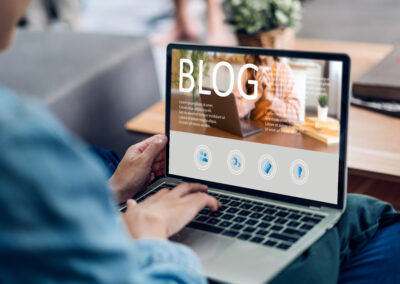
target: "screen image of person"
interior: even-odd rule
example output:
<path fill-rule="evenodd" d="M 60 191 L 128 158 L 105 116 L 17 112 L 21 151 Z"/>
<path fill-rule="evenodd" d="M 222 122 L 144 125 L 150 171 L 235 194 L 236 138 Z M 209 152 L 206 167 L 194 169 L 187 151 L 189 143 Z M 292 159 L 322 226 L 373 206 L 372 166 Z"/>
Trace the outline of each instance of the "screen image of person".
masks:
<path fill-rule="evenodd" d="M 244 55 L 245 64 L 253 64 L 258 66 L 258 72 L 252 69 L 248 69 L 244 72 L 240 83 L 243 89 L 248 93 L 254 93 L 255 84 L 249 84 L 250 79 L 258 81 L 258 87 L 256 91 L 257 95 L 256 99 L 249 100 L 240 95 L 237 86 L 234 91 L 239 117 L 243 118 L 247 117 L 255 120 L 270 121 L 274 116 L 289 123 L 299 123 L 301 103 L 295 88 L 295 80 L 289 65 L 272 56 L 252 55 Z"/>

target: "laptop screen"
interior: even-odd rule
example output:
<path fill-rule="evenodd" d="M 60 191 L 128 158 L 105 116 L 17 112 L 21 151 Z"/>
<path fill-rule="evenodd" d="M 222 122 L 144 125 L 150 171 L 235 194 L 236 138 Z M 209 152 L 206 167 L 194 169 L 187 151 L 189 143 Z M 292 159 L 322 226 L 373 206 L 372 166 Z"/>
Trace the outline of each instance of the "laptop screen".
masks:
<path fill-rule="evenodd" d="M 212 48 L 179 48 L 178 44 L 169 49 L 168 95 L 169 121 L 168 175 L 183 177 L 268 193 L 316 201 L 334 205 L 338 204 L 339 195 L 339 164 L 342 99 L 343 69 L 343 61 L 303 55 L 299 53 L 293 57 L 290 52 L 285 52 L 251 49 L 238 49 L 216 50 Z"/>

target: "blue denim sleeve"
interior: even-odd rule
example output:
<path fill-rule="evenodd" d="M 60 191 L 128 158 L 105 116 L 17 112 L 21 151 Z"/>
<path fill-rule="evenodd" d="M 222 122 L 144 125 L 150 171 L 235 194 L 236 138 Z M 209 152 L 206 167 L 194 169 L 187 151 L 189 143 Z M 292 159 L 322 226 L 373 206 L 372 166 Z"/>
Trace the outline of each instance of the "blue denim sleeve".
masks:
<path fill-rule="evenodd" d="M 80 141 L 63 129 L 62 125 L 38 103 L 20 101 L 0 90 L 0 283 L 192 283 L 205 283 L 198 259 L 189 248 L 168 241 L 156 240 L 131 240 L 119 219 L 115 202 L 106 182 L 105 171 L 84 147 Z"/>

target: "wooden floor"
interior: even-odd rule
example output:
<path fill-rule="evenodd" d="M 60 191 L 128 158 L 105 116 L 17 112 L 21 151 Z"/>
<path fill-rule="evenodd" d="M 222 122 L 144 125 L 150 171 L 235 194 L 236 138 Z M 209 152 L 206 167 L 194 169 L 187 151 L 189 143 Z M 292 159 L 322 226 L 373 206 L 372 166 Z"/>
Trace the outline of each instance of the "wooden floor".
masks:
<path fill-rule="evenodd" d="M 371 178 L 352 174 L 350 174 L 348 181 L 348 193 L 356 193 L 368 195 L 382 200 L 390 203 L 398 210 L 400 210 L 400 183 L 392 181 L 376 179 Z"/>

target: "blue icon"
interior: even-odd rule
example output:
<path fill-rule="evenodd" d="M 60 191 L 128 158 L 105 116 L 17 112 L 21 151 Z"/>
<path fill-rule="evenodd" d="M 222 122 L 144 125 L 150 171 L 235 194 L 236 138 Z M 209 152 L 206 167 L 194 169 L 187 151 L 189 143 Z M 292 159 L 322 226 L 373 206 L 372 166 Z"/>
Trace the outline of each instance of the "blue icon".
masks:
<path fill-rule="evenodd" d="M 239 168 L 241 167 L 241 163 L 239 162 L 237 157 L 233 157 L 232 160 L 232 165 Z"/>
<path fill-rule="evenodd" d="M 297 166 L 297 173 L 298 179 L 300 179 L 303 171 L 303 168 L 301 166 Z"/>
<path fill-rule="evenodd" d="M 200 151 L 199 160 L 201 162 L 208 163 L 208 159 L 207 154 L 206 152 Z"/>
<path fill-rule="evenodd" d="M 272 164 L 268 161 L 266 161 L 263 166 L 263 171 L 267 174 L 269 174 L 271 170 L 272 166 Z"/>

